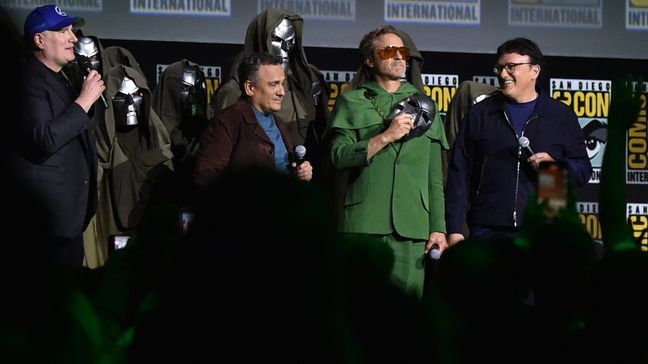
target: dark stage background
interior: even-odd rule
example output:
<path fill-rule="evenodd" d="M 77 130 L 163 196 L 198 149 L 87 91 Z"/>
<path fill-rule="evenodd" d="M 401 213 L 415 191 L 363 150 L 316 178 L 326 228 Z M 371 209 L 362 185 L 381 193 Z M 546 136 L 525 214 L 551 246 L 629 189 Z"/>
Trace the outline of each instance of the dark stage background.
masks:
<path fill-rule="evenodd" d="M 291 9 L 304 17 L 304 43 L 309 61 L 324 72 L 331 89 L 331 108 L 361 62 L 356 48 L 362 34 L 380 24 L 390 23 L 410 33 L 424 57 L 423 74 L 426 91 L 438 104 L 443 116 L 460 81 L 469 80 L 496 84 L 491 71 L 496 47 L 505 40 L 519 35 L 534 39 L 548 57 L 542 88 L 574 108 L 584 130 L 591 130 L 593 125 L 606 129 L 611 82 L 631 74 L 648 80 L 648 0 L 642 0 L 391 0 L 115 0 L 58 0 L 60 7 L 71 15 L 85 17 L 85 32 L 98 36 L 104 46 L 123 46 L 138 59 L 152 89 L 164 66 L 185 58 L 202 65 L 207 76 L 210 98 L 227 77 L 231 58 L 241 51 L 247 25 L 256 14 L 267 7 L 281 7 Z M 644 251 L 648 251 L 648 164 L 646 126 L 648 83 L 644 82 L 636 88 L 642 93 L 643 107 L 640 116 L 627 135 L 626 161 L 627 219 Z M 589 185 L 577 191 L 579 211 L 583 222 L 595 239 L 601 238 L 598 214 L 598 173 L 605 145 L 604 140 L 595 140 L 591 158 L 595 170 Z M 0 0 L 21 31 L 25 16 L 32 8 L 51 2 L 42 0 Z"/>

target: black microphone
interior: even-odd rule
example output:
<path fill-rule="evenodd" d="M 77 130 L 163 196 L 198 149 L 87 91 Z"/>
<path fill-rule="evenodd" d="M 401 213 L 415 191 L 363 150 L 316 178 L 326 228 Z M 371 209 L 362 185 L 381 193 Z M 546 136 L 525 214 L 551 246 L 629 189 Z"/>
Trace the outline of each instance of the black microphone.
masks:
<path fill-rule="evenodd" d="M 91 64 L 92 66 L 91 57 L 97 57 L 99 53 L 99 47 L 97 43 L 93 39 L 89 37 L 79 36 L 78 41 L 75 43 L 74 48 L 75 55 L 77 56 L 77 62 L 85 74 L 84 80 L 88 76 L 92 69 Z M 109 106 L 102 92 L 100 96 L 103 105 L 106 110 Z"/>
<path fill-rule="evenodd" d="M 296 166 L 299 167 L 305 160 L 304 158 L 306 154 L 306 148 L 302 145 L 297 145 L 294 149 L 294 154 Z"/>
<path fill-rule="evenodd" d="M 441 255 L 441 252 L 438 244 L 433 244 L 432 248 L 428 253 L 429 257 L 433 260 L 436 260 L 440 259 Z"/>
<path fill-rule="evenodd" d="M 534 154 L 535 154 L 529 145 L 531 143 L 530 142 L 528 138 L 524 136 L 520 136 L 518 140 L 519 144 L 520 147 L 526 151 L 529 155 L 530 156 Z"/>

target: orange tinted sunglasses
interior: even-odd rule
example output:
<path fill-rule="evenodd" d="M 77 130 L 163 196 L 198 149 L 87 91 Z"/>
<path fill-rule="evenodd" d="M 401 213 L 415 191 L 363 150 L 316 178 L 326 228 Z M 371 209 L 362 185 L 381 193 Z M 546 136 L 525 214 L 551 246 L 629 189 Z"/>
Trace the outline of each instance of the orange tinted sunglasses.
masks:
<path fill-rule="evenodd" d="M 377 52 L 381 59 L 386 60 L 395 57 L 396 53 L 399 52 L 403 60 L 407 60 L 409 57 L 409 49 L 406 47 L 405 47 L 388 46 Z"/>

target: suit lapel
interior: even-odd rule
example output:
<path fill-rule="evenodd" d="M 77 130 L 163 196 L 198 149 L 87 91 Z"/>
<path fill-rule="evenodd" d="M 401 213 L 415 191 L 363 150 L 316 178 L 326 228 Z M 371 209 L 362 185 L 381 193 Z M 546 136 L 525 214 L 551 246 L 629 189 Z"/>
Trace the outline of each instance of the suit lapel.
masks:
<path fill-rule="evenodd" d="M 242 101 L 241 108 L 246 124 L 254 124 L 254 133 L 257 137 L 270 144 L 272 144 L 272 142 L 263 129 L 257 120 L 254 112 L 250 103 L 246 101 Z"/>
<path fill-rule="evenodd" d="M 64 104 L 68 104 L 71 100 L 72 97 L 71 90 L 67 89 L 65 85 L 56 77 L 58 77 L 53 71 L 49 70 L 46 66 L 36 59 L 31 60 L 36 63 L 39 67 L 35 67 L 39 75 L 48 86 L 52 88 L 55 92 L 61 99 Z"/>

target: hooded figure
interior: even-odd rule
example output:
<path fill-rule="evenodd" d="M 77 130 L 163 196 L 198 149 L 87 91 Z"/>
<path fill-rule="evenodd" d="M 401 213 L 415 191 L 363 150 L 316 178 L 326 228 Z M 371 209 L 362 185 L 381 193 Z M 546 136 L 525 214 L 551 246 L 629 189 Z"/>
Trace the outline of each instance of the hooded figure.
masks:
<path fill-rule="evenodd" d="M 111 148 L 108 161 L 109 173 L 106 186 L 112 197 L 103 201 L 108 205 L 114 201 L 113 211 L 115 226 L 119 232 L 126 232 L 137 227 L 141 221 L 144 208 L 147 206 L 149 189 L 162 177 L 164 172 L 172 170 L 171 161 L 172 156 L 168 134 L 158 115 L 151 108 L 151 92 L 143 74 L 135 69 L 124 65 L 120 65 L 112 68 L 106 76 L 106 100 L 112 101 L 111 108 L 106 111 L 106 123 L 109 135 L 112 135 Z M 115 105 L 123 89 L 122 85 L 126 77 L 134 82 L 142 99 L 137 112 L 137 123 L 133 125 L 125 125 L 119 122 L 121 110 Z"/>
<path fill-rule="evenodd" d="M 84 246 L 87 266 L 91 268 L 102 266 L 107 259 L 112 237 L 116 235 L 127 235 L 125 232 L 135 227 L 141 217 L 142 205 L 145 201 L 139 197 L 153 181 L 154 176 L 147 176 L 146 170 L 154 169 L 159 163 L 169 168 L 171 155 L 168 133 L 155 113 L 151 112 L 146 125 L 127 133 L 122 133 L 115 129 L 115 118 L 111 98 L 119 88 L 119 84 L 123 78 L 123 69 L 128 69 L 131 77 L 144 93 L 148 93 L 146 104 L 150 109 L 150 93 L 142 71 L 134 56 L 127 49 L 115 46 L 104 49 L 97 37 L 77 30 L 77 36 L 80 41 L 92 42 L 87 49 L 96 48 L 99 52 L 88 60 L 79 56 L 80 49 L 75 49 L 77 60 L 64 69 L 74 86 L 80 89 L 85 73 L 81 66 L 92 64 L 101 73 L 106 85 L 104 96 L 109 108 L 101 105 L 102 100 L 97 101 L 91 123 L 95 137 L 99 166 L 97 179 L 99 196 L 97 212 L 84 233 Z M 140 130 L 146 132 L 142 137 L 148 142 L 138 147 L 134 147 L 125 142 L 126 134 L 140 134 Z M 131 168 L 132 177 L 122 177 L 126 168 Z M 120 67 L 121 71 L 110 72 L 116 67 Z"/>
<path fill-rule="evenodd" d="M 305 144 L 307 149 L 307 159 L 313 161 L 317 158 L 316 153 L 318 148 L 323 148 L 322 138 L 328 121 L 328 88 L 323 76 L 317 68 L 309 64 L 302 45 L 303 20 L 301 16 L 284 9 L 269 8 L 257 15 L 248 26 L 243 53 L 236 56 L 230 68 L 230 79 L 220 87 L 215 97 L 214 111 L 218 112 L 236 101 L 241 94 L 237 72 L 239 64 L 244 54 L 249 54 L 255 52 L 265 52 L 277 55 L 288 53 L 286 76 L 286 93 L 282 102 L 282 109 L 277 114 L 287 125 L 290 136 L 295 145 Z M 286 25 L 292 23 L 293 31 L 287 36 Z M 273 34 L 275 39 L 273 47 Z"/>
<path fill-rule="evenodd" d="M 169 133 L 173 155 L 174 167 L 175 171 L 187 170 L 193 173 L 191 160 L 198 147 L 198 139 L 206 123 L 213 115 L 213 111 L 207 107 L 207 97 L 205 76 L 199 65 L 188 60 L 184 59 L 170 65 L 165 68 L 153 93 L 152 109 L 158 114 Z"/>

